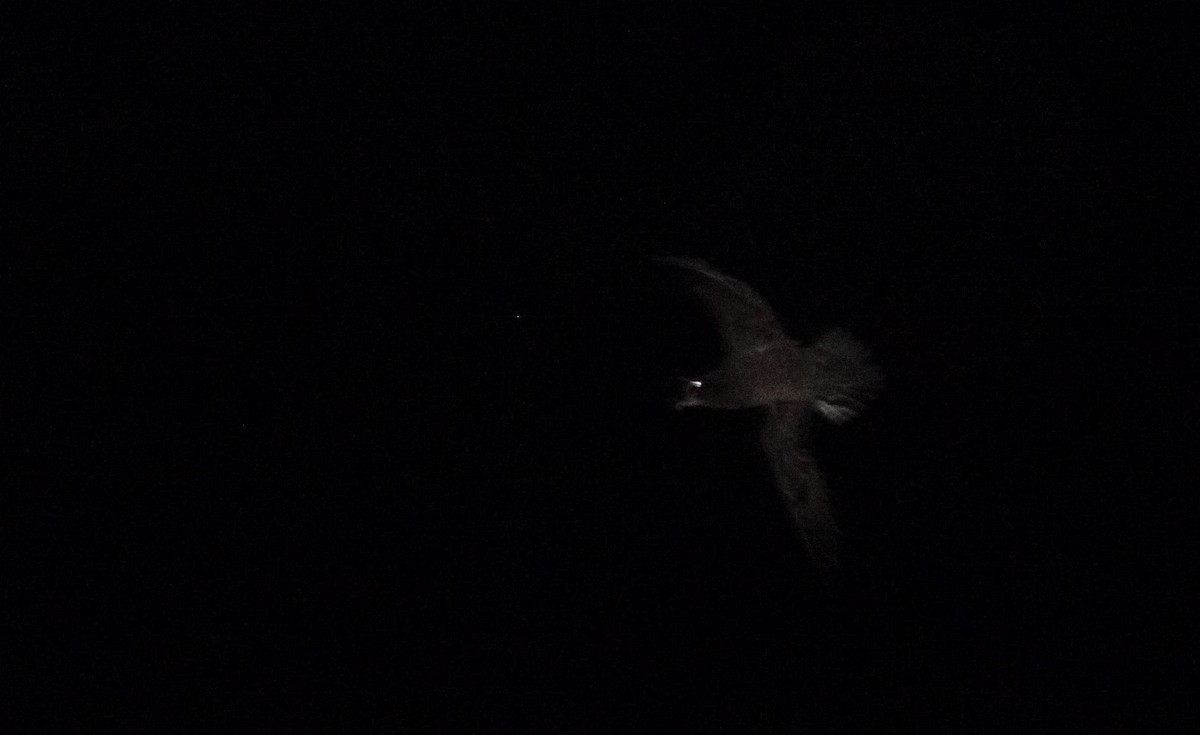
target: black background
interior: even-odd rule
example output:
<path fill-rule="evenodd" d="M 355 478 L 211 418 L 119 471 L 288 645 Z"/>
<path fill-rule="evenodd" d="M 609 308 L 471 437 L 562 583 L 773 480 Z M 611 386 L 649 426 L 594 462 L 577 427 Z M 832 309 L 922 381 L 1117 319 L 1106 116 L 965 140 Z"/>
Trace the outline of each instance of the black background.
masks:
<path fill-rule="evenodd" d="M 5 41 L 10 196 L 5 301 L 37 349 L 13 349 L 7 372 L 12 560 L 6 596 L 20 682 L 9 708 L 74 729 L 93 723 L 218 731 L 253 723 L 274 731 L 724 731 L 1012 731 L 1047 722 L 1099 732 L 1196 728 L 1194 481 L 1194 316 L 1195 226 L 1184 221 L 1187 78 L 1195 72 L 1177 2 L 1116 14 L 702 9 L 673 13 L 613 5 L 546 10 L 516 5 L 418 13 L 376 7 L 111 11 L 16 16 Z M 888 376 L 888 391 L 858 423 L 816 436 L 843 528 L 843 570 L 830 587 L 816 584 L 761 459 L 754 415 L 670 411 L 674 377 L 710 368 L 719 350 L 706 316 L 654 254 L 699 256 L 759 289 L 801 340 L 842 325 L 868 343 Z"/>

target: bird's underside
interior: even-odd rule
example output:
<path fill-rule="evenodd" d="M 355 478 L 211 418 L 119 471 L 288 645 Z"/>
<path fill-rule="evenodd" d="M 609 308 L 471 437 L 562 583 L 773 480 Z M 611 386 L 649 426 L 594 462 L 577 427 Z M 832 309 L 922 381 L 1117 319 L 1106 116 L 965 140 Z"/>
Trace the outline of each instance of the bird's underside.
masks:
<path fill-rule="evenodd" d="M 760 438 L 781 496 L 803 539 L 810 558 L 817 570 L 827 574 L 837 563 L 836 538 L 838 534 L 825 481 L 808 446 L 812 417 L 818 414 L 835 423 L 843 423 L 857 416 L 882 387 L 882 372 L 868 362 L 868 352 L 853 337 L 841 330 L 832 330 L 806 348 L 788 337 L 770 306 L 750 287 L 698 259 L 673 257 L 657 259 L 688 271 L 693 276 L 693 288 L 714 318 L 724 349 L 720 366 L 706 375 L 684 381 L 684 394 L 675 407 L 699 406 L 730 409 L 760 407 L 764 415 Z"/>

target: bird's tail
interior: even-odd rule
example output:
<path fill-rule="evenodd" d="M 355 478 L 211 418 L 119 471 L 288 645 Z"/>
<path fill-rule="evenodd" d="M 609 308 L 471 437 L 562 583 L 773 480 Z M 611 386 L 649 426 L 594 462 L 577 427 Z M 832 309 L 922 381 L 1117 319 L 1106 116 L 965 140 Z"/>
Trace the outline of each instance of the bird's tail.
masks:
<path fill-rule="evenodd" d="M 837 423 L 844 423 L 856 417 L 883 388 L 884 382 L 882 371 L 869 361 L 870 355 L 867 349 L 857 340 L 844 330 L 835 329 L 826 333 L 811 346 L 819 366 L 816 379 L 816 407 L 827 418 Z"/>

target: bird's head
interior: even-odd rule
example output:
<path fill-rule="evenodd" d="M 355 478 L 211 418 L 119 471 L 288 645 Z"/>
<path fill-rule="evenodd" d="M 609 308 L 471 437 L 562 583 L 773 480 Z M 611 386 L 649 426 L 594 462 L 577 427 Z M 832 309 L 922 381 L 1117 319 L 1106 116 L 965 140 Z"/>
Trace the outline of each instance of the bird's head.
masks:
<path fill-rule="evenodd" d="M 675 402 L 674 406 L 676 410 L 681 410 L 686 407 L 700 405 L 705 405 L 704 397 L 705 381 L 700 379 L 679 378 L 680 390 L 680 398 Z"/>

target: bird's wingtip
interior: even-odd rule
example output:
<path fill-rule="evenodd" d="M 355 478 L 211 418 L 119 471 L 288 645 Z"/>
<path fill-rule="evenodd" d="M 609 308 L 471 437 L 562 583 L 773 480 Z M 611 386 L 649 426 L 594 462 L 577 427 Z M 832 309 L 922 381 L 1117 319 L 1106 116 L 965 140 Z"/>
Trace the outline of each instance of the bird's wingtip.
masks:
<path fill-rule="evenodd" d="M 688 256 L 651 256 L 651 260 L 662 263 L 678 267 L 689 268 L 696 268 L 698 267 L 705 268 L 709 267 L 706 261 L 702 259 Z"/>

